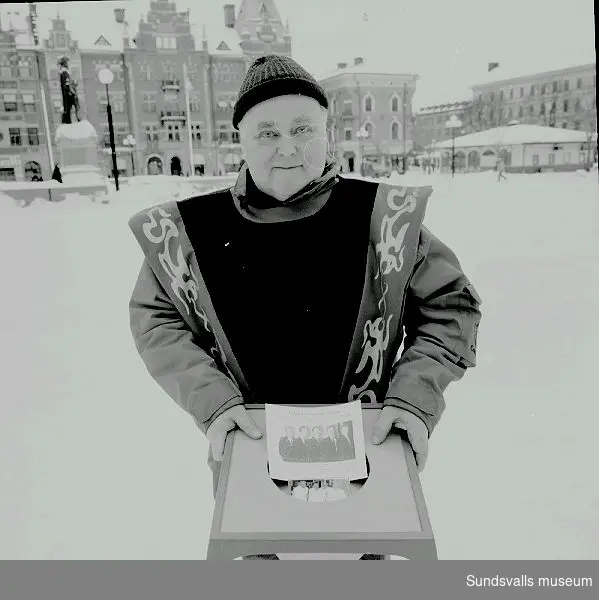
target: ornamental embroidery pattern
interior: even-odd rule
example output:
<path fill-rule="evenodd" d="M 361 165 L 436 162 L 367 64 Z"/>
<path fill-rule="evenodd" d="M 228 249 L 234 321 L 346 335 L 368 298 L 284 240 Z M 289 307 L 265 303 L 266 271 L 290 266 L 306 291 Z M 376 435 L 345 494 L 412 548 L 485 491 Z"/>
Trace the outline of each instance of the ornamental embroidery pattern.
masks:
<path fill-rule="evenodd" d="M 362 356 L 355 373 L 361 373 L 370 361 L 370 370 L 363 385 L 359 387 L 352 385 L 349 391 L 349 401 L 360 400 L 368 400 L 372 403 L 376 403 L 376 384 L 380 383 L 384 365 L 384 355 L 389 343 L 389 334 L 390 324 L 394 316 L 388 313 L 386 300 L 389 287 L 386 277 L 393 272 L 401 273 L 404 265 L 405 237 L 411 223 L 404 223 L 395 234 L 394 229 L 399 219 L 405 214 L 414 212 L 417 204 L 417 190 L 407 197 L 407 189 L 402 187 L 388 191 L 386 202 L 392 212 L 392 216 L 384 215 L 381 225 L 380 241 L 376 244 L 376 252 L 378 258 L 376 280 L 380 281 L 381 298 L 378 304 L 380 315 L 375 319 L 366 321 L 363 331 Z M 401 203 L 397 204 L 395 199 L 404 199 Z M 375 389 L 369 389 L 374 382 Z"/>
<path fill-rule="evenodd" d="M 209 323 L 204 307 L 199 305 L 199 279 L 192 269 L 185 261 L 181 244 L 175 242 L 174 246 L 176 261 L 171 254 L 171 241 L 179 237 L 179 231 L 170 214 L 160 207 L 152 209 L 146 213 L 150 221 L 143 224 L 142 229 L 147 239 L 156 244 L 163 244 L 163 251 L 158 253 L 159 261 L 171 282 L 170 288 L 186 310 L 187 314 L 191 315 L 190 307 L 201 321 L 207 332 L 212 335 L 215 345 L 210 349 L 210 353 L 215 360 L 220 359 L 232 380 L 236 381 L 228 367 L 225 354 Z M 159 235 L 155 235 L 151 232 L 159 225 L 161 230 Z M 161 218 L 158 222 L 152 212 L 157 212 Z"/>

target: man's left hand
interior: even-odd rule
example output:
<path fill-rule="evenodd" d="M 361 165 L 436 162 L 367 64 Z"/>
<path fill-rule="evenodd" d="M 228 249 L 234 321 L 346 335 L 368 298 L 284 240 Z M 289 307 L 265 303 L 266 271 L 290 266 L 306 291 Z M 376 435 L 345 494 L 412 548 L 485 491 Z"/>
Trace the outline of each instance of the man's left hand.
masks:
<path fill-rule="evenodd" d="M 418 472 L 422 472 L 426 462 L 428 454 L 428 430 L 426 424 L 418 417 L 406 410 L 391 406 L 387 406 L 382 409 L 381 414 L 373 429 L 371 443 L 378 445 L 386 439 L 393 426 L 406 430 L 409 440 L 415 456 L 418 469 Z"/>

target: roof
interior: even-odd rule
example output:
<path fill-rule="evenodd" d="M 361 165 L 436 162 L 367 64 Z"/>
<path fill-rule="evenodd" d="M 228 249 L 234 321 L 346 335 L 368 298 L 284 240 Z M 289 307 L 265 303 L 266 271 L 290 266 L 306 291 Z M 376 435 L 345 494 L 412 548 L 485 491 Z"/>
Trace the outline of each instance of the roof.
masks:
<path fill-rule="evenodd" d="M 374 64 L 369 63 L 367 60 L 363 60 L 363 63 L 358 65 L 350 64 L 344 69 L 332 68 L 318 73 L 314 73 L 315 78 L 320 81 L 347 74 L 359 75 L 388 75 L 397 77 L 399 76 L 403 77 L 418 78 L 419 76 L 413 73 L 403 73 L 398 70 L 397 65 L 385 65 L 378 62 Z"/>
<path fill-rule="evenodd" d="M 476 147 L 506 145 L 564 143 L 574 143 L 585 142 L 587 138 L 587 132 L 566 129 L 524 124 L 498 127 L 462 136 L 455 137 L 455 147 Z M 452 139 L 435 144 L 435 148 L 452 148 Z"/>
<path fill-rule="evenodd" d="M 583 56 L 581 62 L 563 61 L 560 63 L 554 63 L 550 65 L 535 64 L 531 59 L 527 61 L 526 57 L 522 57 L 522 62 L 515 63 L 511 64 L 507 63 L 500 63 L 498 67 L 482 75 L 479 80 L 471 85 L 471 88 L 490 85 L 498 84 L 520 78 L 525 79 L 531 79 L 542 74 L 555 75 L 572 70 L 595 70 L 595 56 Z M 483 73 L 487 70 L 480 69 Z"/>
<path fill-rule="evenodd" d="M 417 116 L 425 116 L 434 114 L 443 113 L 450 111 L 454 111 L 466 108 L 472 104 L 472 100 L 462 100 L 457 102 L 434 105 L 435 106 L 424 106 L 419 109 Z"/>

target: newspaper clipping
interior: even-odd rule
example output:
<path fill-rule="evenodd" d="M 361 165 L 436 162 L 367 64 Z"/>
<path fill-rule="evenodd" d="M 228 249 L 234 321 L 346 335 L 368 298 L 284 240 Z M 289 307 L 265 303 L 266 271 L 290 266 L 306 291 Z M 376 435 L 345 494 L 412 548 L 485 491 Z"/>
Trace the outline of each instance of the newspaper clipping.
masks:
<path fill-rule="evenodd" d="M 367 477 L 361 401 L 321 407 L 305 407 L 265 404 L 266 430 L 269 470 L 271 478 L 289 481 L 294 480 L 325 480 L 338 479 L 350 481 Z"/>

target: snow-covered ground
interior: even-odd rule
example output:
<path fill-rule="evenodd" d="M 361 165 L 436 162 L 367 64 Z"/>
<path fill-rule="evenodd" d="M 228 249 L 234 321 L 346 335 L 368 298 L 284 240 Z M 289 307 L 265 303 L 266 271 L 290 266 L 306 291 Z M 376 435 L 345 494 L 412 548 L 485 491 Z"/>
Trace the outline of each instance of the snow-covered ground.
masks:
<path fill-rule="evenodd" d="M 151 380 L 136 352 L 129 333 L 127 305 L 142 255 L 126 224 L 131 213 L 166 199 L 142 183 L 124 188 L 108 205 L 73 200 L 54 205 L 38 201 L 24 210 L 0 195 L 0 249 L 4 258 L 0 324 L 3 346 L 0 428 L 0 559 L 204 559 L 213 510 L 210 472 L 206 464 L 207 442 L 188 416 Z M 599 408 L 597 378 L 599 331 L 599 192 L 596 174 L 513 175 L 496 184 L 494 172 L 451 177 L 416 173 L 396 181 L 426 182 L 434 186 L 425 223 L 456 252 L 484 300 L 477 367 L 446 392 L 447 410 L 432 438 L 428 465 L 421 477 L 441 559 L 599 559 L 599 481 L 597 474 Z"/>

